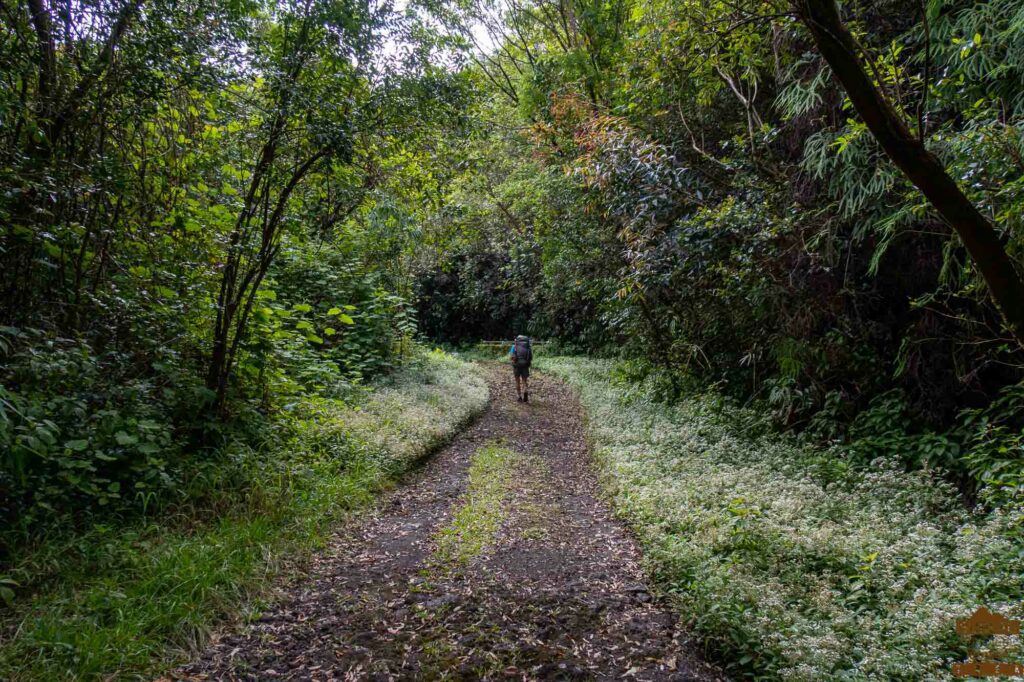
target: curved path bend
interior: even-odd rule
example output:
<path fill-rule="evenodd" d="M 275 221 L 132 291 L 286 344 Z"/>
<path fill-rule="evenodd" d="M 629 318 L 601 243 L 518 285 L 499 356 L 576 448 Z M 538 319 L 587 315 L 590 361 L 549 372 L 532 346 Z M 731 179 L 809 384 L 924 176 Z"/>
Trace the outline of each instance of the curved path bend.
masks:
<path fill-rule="evenodd" d="M 584 441 L 580 408 L 570 388 L 549 375 L 532 378 L 531 403 L 517 404 L 507 367 L 488 367 L 492 401 L 483 416 L 388 495 L 380 507 L 344 526 L 302 576 L 289 585 L 277 605 L 239 632 L 219 635 L 199 659 L 174 674 L 182 680 L 226 680 L 555 679 L 720 680 L 726 677 L 702 659 L 669 607 L 654 598 L 646 586 L 637 544 L 601 498 Z"/>

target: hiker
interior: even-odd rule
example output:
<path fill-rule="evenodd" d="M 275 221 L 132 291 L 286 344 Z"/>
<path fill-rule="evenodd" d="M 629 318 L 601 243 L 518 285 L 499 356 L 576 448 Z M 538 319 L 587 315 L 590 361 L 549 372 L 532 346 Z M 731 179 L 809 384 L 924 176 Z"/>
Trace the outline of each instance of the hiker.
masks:
<path fill-rule="evenodd" d="M 530 339 L 524 335 L 518 335 L 515 340 L 510 350 L 510 356 L 516 385 L 516 389 L 519 402 L 528 402 L 528 382 L 530 366 L 532 361 L 532 351 Z"/>

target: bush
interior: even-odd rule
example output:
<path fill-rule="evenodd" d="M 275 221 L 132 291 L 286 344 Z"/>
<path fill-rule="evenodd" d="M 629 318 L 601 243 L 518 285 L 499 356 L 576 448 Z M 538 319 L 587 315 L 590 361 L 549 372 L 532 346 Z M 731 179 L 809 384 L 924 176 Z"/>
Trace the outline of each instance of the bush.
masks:
<path fill-rule="evenodd" d="M 47 339 L 40 332 L 4 328 L 9 353 L 0 369 L 0 515 L 25 530 L 37 522 L 80 507 L 118 505 L 150 491 L 167 489 L 173 482 L 166 463 L 179 456 L 182 441 L 171 419 L 180 405 L 187 402 L 188 386 L 172 387 L 175 379 L 169 375 L 141 377 L 131 375 L 132 358 L 113 352 L 97 354 L 84 342 L 67 339 Z"/>
<path fill-rule="evenodd" d="M 211 407 L 213 395 L 204 385 L 203 338 L 186 335 L 167 345 L 152 337 L 112 343 L 96 335 L 72 339 L 35 329 L 0 327 L 0 515 L 18 534 L 13 539 L 0 532 L 0 545 L 29 536 L 41 523 L 72 522 L 86 513 L 136 513 L 143 507 L 188 497 L 184 487 L 219 457 L 219 449 L 230 442 L 256 443 L 268 437 L 266 424 L 279 413 L 313 395 L 348 399 L 364 383 L 398 368 L 408 353 L 415 322 L 404 299 L 384 289 L 380 276 L 368 273 L 328 248 L 316 258 L 310 249 L 292 248 L 261 289 L 251 328 L 242 345 L 232 385 L 229 420 L 217 419 Z M 162 328 L 157 318 L 137 322 L 139 330 Z"/>

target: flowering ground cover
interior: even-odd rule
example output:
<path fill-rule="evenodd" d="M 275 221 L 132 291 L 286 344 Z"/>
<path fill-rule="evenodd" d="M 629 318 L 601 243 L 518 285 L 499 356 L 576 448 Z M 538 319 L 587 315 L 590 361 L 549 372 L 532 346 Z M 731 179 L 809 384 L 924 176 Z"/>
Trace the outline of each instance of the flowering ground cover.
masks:
<path fill-rule="evenodd" d="M 955 633 L 955 620 L 969 616 L 979 605 L 1016 617 L 1021 617 L 1022 509 L 1013 507 L 969 510 L 935 472 L 909 471 L 882 457 L 865 466 L 851 466 L 842 449 L 805 446 L 765 429 L 762 417 L 712 396 L 696 396 L 671 405 L 653 401 L 645 385 L 616 380 L 614 364 L 604 361 L 558 358 L 538 360 L 541 367 L 568 380 L 578 391 L 587 416 L 587 436 L 617 510 L 631 523 L 645 547 L 649 569 L 691 624 L 736 672 L 793 680 L 852 679 L 951 679 L 951 666 L 973 652 L 1019 661 L 1018 637 L 998 637 L 968 643 Z"/>

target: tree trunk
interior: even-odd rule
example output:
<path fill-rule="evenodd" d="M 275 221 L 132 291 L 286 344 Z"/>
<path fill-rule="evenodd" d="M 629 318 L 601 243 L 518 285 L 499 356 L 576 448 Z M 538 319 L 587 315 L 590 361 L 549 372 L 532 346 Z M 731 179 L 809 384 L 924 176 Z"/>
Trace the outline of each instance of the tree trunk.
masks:
<path fill-rule="evenodd" d="M 939 161 L 909 129 L 903 119 L 874 84 L 859 59 L 854 39 L 842 21 L 835 0 L 792 0 L 793 6 L 811 34 L 821 54 L 845 89 L 856 110 L 885 152 L 958 234 L 989 288 L 992 298 L 1001 312 L 1007 325 L 1018 340 L 1024 339 L 1024 281 L 1005 249 L 996 229 L 971 202 Z"/>

